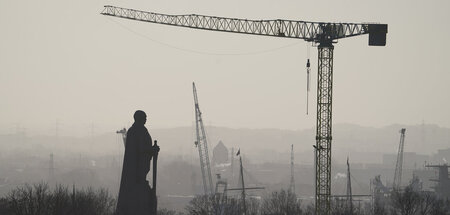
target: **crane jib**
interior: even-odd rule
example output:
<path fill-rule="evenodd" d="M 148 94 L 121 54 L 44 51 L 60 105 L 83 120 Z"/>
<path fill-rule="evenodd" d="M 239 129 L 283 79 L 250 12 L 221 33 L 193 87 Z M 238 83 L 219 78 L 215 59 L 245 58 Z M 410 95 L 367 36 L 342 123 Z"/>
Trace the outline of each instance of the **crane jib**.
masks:
<path fill-rule="evenodd" d="M 277 19 L 271 20 L 256 20 L 232 18 L 192 14 L 180 15 L 171 15 L 118 7 L 107 5 L 104 9 L 101 14 L 116 17 L 146 22 L 198 29 L 216 31 L 236 33 L 257 35 L 299 39 L 319 43 L 325 40 L 335 42 L 339 39 L 351 37 L 360 35 L 369 34 L 369 46 L 383 46 L 386 44 L 387 24 L 346 23 L 312 22 Z"/>

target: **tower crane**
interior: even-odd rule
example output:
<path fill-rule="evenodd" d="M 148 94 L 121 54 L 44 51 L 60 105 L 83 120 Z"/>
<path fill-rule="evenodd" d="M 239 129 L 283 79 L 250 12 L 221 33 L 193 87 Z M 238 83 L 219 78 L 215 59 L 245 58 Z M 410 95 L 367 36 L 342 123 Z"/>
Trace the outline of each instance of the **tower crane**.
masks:
<path fill-rule="evenodd" d="M 334 44 L 340 39 L 369 34 L 369 46 L 385 46 L 386 42 L 387 24 L 349 23 L 313 22 L 277 19 L 273 20 L 257 20 L 230 18 L 223 17 L 192 14 L 180 15 L 171 15 L 124 8 L 107 5 L 101 14 L 116 17 L 139 21 L 182 27 L 205 30 L 255 35 L 285 38 L 300 39 L 317 44 L 318 52 L 317 109 L 316 132 L 315 159 L 316 159 L 315 174 L 316 183 L 315 196 L 315 215 L 330 214 L 331 174 L 331 153 L 332 131 L 332 106 L 333 56 Z"/>
<path fill-rule="evenodd" d="M 200 111 L 195 83 L 193 83 L 193 91 L 195 106 L 195 110 L 196 132 L 196 139 L 195 144 L 198 149 L 203 182 L 204 192 L 205 195 L 210 195 L 214 194 L 213 185 L 211 174 L 208 145 L 207 141 L 206 132 L 203 124 L 202 115 L 201 111 Z"/>
<path fill-rule="evenodd" d="M 400 131 L 401 135 L 400 137 L 400 141 L 398 151 L 397 159 L 394 177 L 393 188 L 395 189 L 399 189 L 401 184 L 402 171 L 403 159 L 403 154 L 405 135 L 406 129 L 404 128 L 403 127 Z"/>

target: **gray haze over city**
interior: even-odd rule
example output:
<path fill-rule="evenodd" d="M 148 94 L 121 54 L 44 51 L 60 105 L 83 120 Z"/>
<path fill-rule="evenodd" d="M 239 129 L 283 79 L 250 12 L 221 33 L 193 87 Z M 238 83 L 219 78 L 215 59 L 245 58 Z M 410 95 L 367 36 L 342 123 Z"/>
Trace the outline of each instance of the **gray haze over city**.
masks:
<path fill-rule="evenodd" d="M 201 106 L 204 110 L 206 124 L 236 128 L 274 128 L 295 130 L 315 127 L 315 95 L 317 68 L 317 49 L 311 47 L 312 77 L 310 114 L 306 116 L 306 64 L 308 43 L 303 41 L 201 31 L 136 22 L 100 16 L 103 5 L 112 4 L 119 6 L 172 14 L 190 13 L 256 19 L 282 19 L 340 22 L 366 22 L 389 23 L 387 47 L 367 47 L 367 36 L 339 40 L 335 47 L 333 123 L 351 123 L 367 126 L 380 127 L 396 123 L 415 124 L 427 123 L 450 127 L 450 100 L 448 96 L 450 75 L 446 66 L 449 44 L 445 42 L 450 33 L 447 27 L 449 1 L 349 1 L 345 3 L 330 1 L 317 2 L 299 1 L 156 1 L 85 1 L 67 2 L 45 0 L 41 1 L 4 1 L 0 2 L 2 34 L 0 57 L 0 91 L 3 105 L 0 113 L 2 134 L 9 132 L 17 126 L 24 127 L 29 133 L 52 134 L 57 120 L 61 125 L 61 135 L 88 135 L 92 123 L 98 132 L 108 132 L 118 126 L 131 125 L 133 110 L 142 109 L 148 112 L 150 128 L 165 128 L 192 125 L 194 113 L 191 84 L 194 80 L 198 84 Z"/>
<path fill-rule="evenodd" d="M 54 156 L 54 180 L 59 183 L 108 188 L 115 195 L 118 190 L 124 148 L 121 137 L 115 131 L 132 126 L 134 110 L 144 110 L 148 116 L 147 127 L 152 137 L 160 142 L 160 194 L 162 207 L 181 210 L 187 200 L 176 202 L 169 196 L 178 195 L 189 196 L 201 193 L 199 157 L 195 144 L 195 116 L 192 86 L 195 82 L 209 140 L 210 153 L 221 140 L 230 154 L 240 149 L 252 180 L 267 187 L 265 192 L 288 187 L 290 176 L 290 146 L 294 145 L 297 193 L 307 199 L 314 194 L 313 149 L 315 142 L 317 74 L 317 48 L 302 40 L 276 38 L 195 30 L 120 19 L 99 15 L 105 4 L 169 14 L 196 14 L 253 19 L 280 19 L 314 21 L 368 23 L 388 23 L 389 27 L 386 47 L 368 47 L 367 36 L 339 40 L 334 49 L 333 107 L 333 193 L 344 194 L 347 156 L 354 166 L 356 182 L 354 193 L 369 194 L 369 181 L 377 175 L 387 184 L 392 183 L 401 129 L 406 127 L 404 182 L 411 180 L 413 171 L 423 169 L 426 163 L 447 164 L 450 145 L 450 77 L 448 63 L 450 46 L 448 25 L 450 2 L 445 0 L 427 1 L 361 1 L 357 0 L 341 1 L 238 0 L 218 1 L 194 0 L 128 0 L 103 1 L 81 0 L 76 1 L 43 0 L 39 1 L 0 1 L 0 197 L 18 185 L 49 180 L 49 154 Z M 311 90 L 309 94 L 309 111 L 307 115 L 306 62 L 311 59 Z M 424 188 L 431 189 L 432 183 L 427 181 Z"/>

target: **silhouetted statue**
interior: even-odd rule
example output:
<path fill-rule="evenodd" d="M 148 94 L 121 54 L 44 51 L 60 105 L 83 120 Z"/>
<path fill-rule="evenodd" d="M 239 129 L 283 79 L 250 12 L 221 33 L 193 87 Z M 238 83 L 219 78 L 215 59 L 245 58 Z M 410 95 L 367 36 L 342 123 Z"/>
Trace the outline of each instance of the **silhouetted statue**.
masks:
<path fill-rule="evenodd" d="M 154 191 L 155 187 L 150 188 L 149 183 L 145 178 L 150 170 L 150 160 L 159 153 L 159 148 L 156 144 L 152 147 L 152 139 L 148 131 L 144 125 L 146 122 L 146 115 L 144 111 L 139 110 L 135 112 L 134 117 L 135 122 L 128 130 L 127 134 L 120 187 L 116 212 L 119 215 L 153 215 L 156 207 L 156 196 Z"/>

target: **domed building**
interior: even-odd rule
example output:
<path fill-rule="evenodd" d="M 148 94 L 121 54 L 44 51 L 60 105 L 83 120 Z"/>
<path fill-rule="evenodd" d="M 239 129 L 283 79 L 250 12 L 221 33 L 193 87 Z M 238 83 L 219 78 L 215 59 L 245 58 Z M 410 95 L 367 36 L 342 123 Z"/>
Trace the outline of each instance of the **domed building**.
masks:
<path fill-rule="evenodd" d="M 226 163 L 228 162 L 228 150 L 225 145 L 224 145 L 222 141 L 218 141 L 220 142 L 214 147 L 213 152 L 213 163 L 214 165 Z"/>

